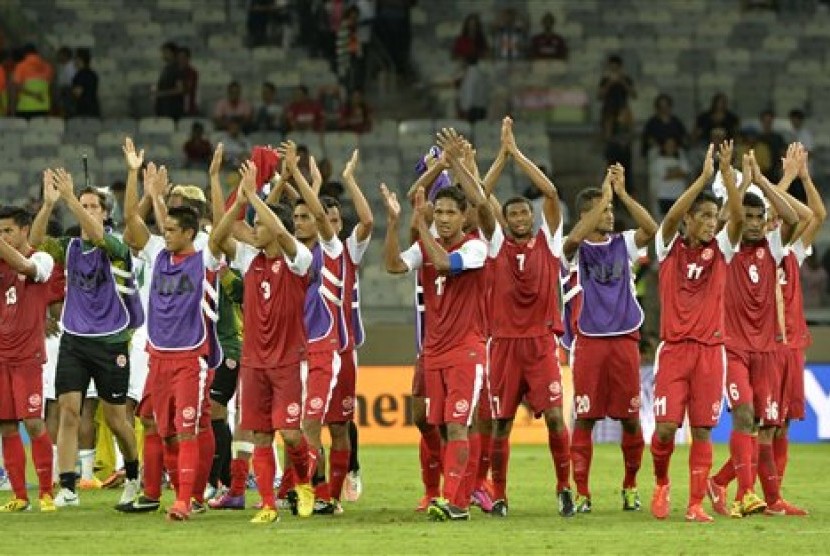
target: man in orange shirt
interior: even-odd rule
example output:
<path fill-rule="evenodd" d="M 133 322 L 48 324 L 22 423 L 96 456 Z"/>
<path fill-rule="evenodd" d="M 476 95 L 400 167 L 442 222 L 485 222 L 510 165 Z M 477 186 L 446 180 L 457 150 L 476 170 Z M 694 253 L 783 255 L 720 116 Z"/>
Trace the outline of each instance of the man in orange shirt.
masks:
<path fill-rule="evenodd" d="M 50 64 L 40 57 L 35 46 L 28 43 L 23 49 L 23 58 L 14 69 L 13 77 L 12 104 L 17 115 L 26 118 L 48 115 L 51 107 L 50 88 L 54 73 L 53 69 Z"/>

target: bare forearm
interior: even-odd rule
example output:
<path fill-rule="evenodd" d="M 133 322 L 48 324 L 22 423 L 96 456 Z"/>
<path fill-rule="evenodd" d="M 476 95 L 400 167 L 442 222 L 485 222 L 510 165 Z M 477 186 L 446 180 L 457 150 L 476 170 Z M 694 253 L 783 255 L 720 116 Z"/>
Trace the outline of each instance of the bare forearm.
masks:
<path fill-rule="evenodd" d="M 211 200 L 212 208 L 212 224 L 214 227 L 218 225 L 220 219 L 224 216 L 225 208 L 225 203 L 224 194 L 218 175 L 212 175 L 210 178 Z"/>
<path fill-rule="evenodd" d="M 373 227 L 373 215 L 370 207 L 366 199 L 357 183 L 353 177 L 345 180 L 347 190 L 352 199 L 357 216 L 359 220 L 358 239 L 364 241 L 371 234 Z"/>
<path fill-rule="evenodd" d="M 638 228 L 648 235 L 652 236 L 657 232 L 658 226 L 656 222 L 647 210 L 630 195 L 626 194 L 619 197 L 620 199 L 635 222 Z"/>
<path fill-rule="evenodd" d="M 387 272 L 394 274 L 404 273 L 408 270 L 406 266 L 403 262 L 400 256 L 400 249 L 398 235 L 399 227 L 399 223 L 398 219 L 388 219 L 387 230 L 384 243 L 384 261 Z"/>
<path fill-rule="evenodd" d="M 805 189 L 808 206 L 812 210 L 815 217 L 819 219 L 822 223 L 827 219 L 827 211 L 820 193 L 809 174 L 802 179 Z"/>
<path fill-rule="evenodd" d="M 104 238 L 104 228 L 102 223 L 94 219 L 83 207 L 74 195 L 67 195 L 63 197 L 68 207 L 78 221 L 81 228 L 86 234 L 89 240 L 93 242 L 101 242 Z"/>
<path fill-rule="evenodd" d="M 418 188 L 423 188 L 427 197 L 428 197 L 436 179 L 445 168 L 439 164 L 435 164 L 424 172 L 412 185 L 407 193 L 407 197 L 411 200 L 413 199 Z"/>
<path fill-rule="evenodd" d="M 34 278 L 36 274 L 37 270 L 34 264 L 29 259 L 25 257 L 18 251 L 12 247 L 4 240 L 0 237 L 0 259 L 4 260 L 16 273 L 22 274 L 30 278 Z"/>
<path fill-rule="evenodd" d="M 421 243 L 426 251 L 425 255 L 432 263 L 438 272 L 449 271 L 450 267 L 449 255 L 430 233 L 425 223 L 421 222 L 418 227 L 419 235 L 420 233 Z"/>
<path fill-rule="evenodd" d="M 49 220 L 53 211 L 54 205 L 48 201 L 44 201 L 42 206 L 35 218 L 31 227 L 29 235 L 29 241 L 31 245 L 36 246 L 41 244 L 46 236 Z"/>
<path fill-rule="evenodd" d="M 507 159 L 507 155 L 505 149 L 500 149 L 496 157 L 484 178 L 483 183 L 485 195 L 488 197 L 492 194 L 499 179 L 506 165 Z"/>
<path fill-rule="evenodd" d="M 514 158 L 521 169 L 530 179 L 534 186 L 546 197 L 557 196 L 557 191 L 554 185 L 542 171 L 529 159 L 522 152 L 515 152 Z"/>
<path fill-rule="evenodd" d="M 790 226 L 794 226 L 799 221 L 799 217 L 796 211 L 785 199 L 775 186 L 774 188 L 767 179 L 765 178 L 760 180 L 759 186 L 780 218 Z"/>

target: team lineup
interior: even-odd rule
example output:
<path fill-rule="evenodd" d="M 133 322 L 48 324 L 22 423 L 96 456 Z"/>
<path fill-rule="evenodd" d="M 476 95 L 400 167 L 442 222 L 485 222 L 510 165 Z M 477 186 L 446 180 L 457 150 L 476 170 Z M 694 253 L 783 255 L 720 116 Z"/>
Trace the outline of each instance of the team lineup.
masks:
<path fill-rule="evenodd" d="M 591 513 L 594 501 L 590 487 L 594 425 L 607 416 L 622 423 L 621 510 L 641 511 L 638 475 L 646 445 L 640 421 L 640 331 L 645 315 L 635 293 L 633 265 L 653 243 L 659 263 L 660 343 L 655 358 L 652 516 L 665 520 L 670 514 L 669 466 L 678 429 L 687 422 L 691 432 L 687 522 L 713 522 L 703 503 L 708 496 L 714 513 L 735 518 L 756 514 L 802 516 L 809 512 L 785 500 L 780 492 L 788 460 L 788 422 L 804 418 L 804 353 L 810 341 L 798 272 L 827 216 L 801 144 L 787 149 L 780 183 L 769 183 L 750 152 L 734 162 L 732 141 L 710 146 L 699 174 L 659 222 L 626 190 L 625 167 L 609 166 L 600 186 L 583 189 L 575 199 L 575 223 L 565 236 L 559 195 L 552 181 L 519 149 L 510 117 L 503 119 L 499 154 L 482 177 L 472 143 L 452 129 L 443 129 L 416 167 L 419 176 L 404 196 L 413 211 L 402 231 L 403 204 L 386 184 L 380 184 L 387 223 L 380 260 L 390 274 L 413 274 L 417 354 L 412 384 L 413 420 L 421 434 L 419 455 L 424 494 L 416 509 L 436 521 L 469 520 L 471 504 L 495 518 L 507 518 L 511 426 L 521 405 L 546 422 L 553 488 L 561 517 Z M 0 422 L 3 456 L 14 495 L 0 513 L 30 510 L 21 421 L 30 439 L 41 512 L 80 505 L 76 460 L 82 455 L 89 399 L 97 399 L 123 459 L 123 493 L 114 508 L 123 513 L 160 511 L 165 475 L 176 492 L 166 518 L 181 522 L 209 509 L 244 509 L 246 483 L 251 468 L 260 499 L 252 524 L 274 523 L 283 508 L 301 517 L 343 513 L 342 501 L 359 496 L 354 418 L 359 349 L 365 339 L 360 310 L 359 268 L 371 242 L 374 215 L 356 180 L 357 150 L 341 174 L 358 221 L 345 231 L 339 200 L 321 195 L 318 171 L 309 180 L 300 167 L 297 146 L 287 140 L 277 149 L 257 146 L 239 170 L 240 185 L 226 200 L 220 181 L 221 143 L 209 169 L 209 196 L 194 186 L 170 186 L 165 167 L 152 164 L 128 137 L 123 148 L 127 173 L 123 236 L 106 225 L 112 205 L 105 194 L 89 186 L 76 194 L 72 176 L 60 167 L 43 172 L 43 205 L 37 216 L 15 207 L 0 207 Z M 540 228 L 534 229 L 534 203 L 524 197 L 496 198 L 499 176 L 511 161 L 542 196 Z M 733 417 L 728 460 L 714 469 L 710 433 L 726 409 Z M 46 233 L 51 213 L 61 202 L 80 225 L 77 237 L 51 237 Z M 574 420 L 564 413 L 559 349 L 568 350 L 573 377 Z M 614 202 L 625 209 L 636 228 L 615 232 Z M 285 456 L 280 487 L 274 488 L 280 464 L 273 444 L 281 437 Z M 796 178 L 805 185 L 806 205 L 787 192 Z M 133 422 L 141 419 L 143 442 L 141 454 Z M 51 435 L 43 415 L 51 411 L 57 427 Z M 331 446 L 323 447 L 323 429 L 330 431 Z M 235 423 L 229 423 L 228 405 L 235 404 Z M 736 489 L 731 503 L 726 489 L 735 480 Z"/>

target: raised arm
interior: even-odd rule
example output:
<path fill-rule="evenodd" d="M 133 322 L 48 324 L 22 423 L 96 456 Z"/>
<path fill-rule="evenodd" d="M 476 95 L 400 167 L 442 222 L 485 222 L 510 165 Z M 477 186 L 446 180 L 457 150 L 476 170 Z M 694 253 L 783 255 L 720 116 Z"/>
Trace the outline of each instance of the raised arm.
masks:
<path fill-rule="evenodd" d="M 322 175 L 314 157 L 310 155 L 309 158 L 309 171 L 311 179 L 312 179 L 311 188 L 314 193 L 319 196 L 323 181 Z"/>
<path fill-rule="evenodd" d="M 508 132 L 507 141 L 507 149 L 508 151 L 524 174 L 528 176 L 532 183 L 540 192 L 545 198 L 543 206 L 543 211 L 546 223 L 553 233 L 561 223 L 561 208 L 557 190 L 552 182 L 533 161 L 529 159 L 521 152 L 516 144 L 511 122 Z"/>
<path fill-rule="evenodd" d="M 658 229 L 657 223 L 645 208 L 632 197 L 630 196 L 625 187 L 625 174 L 624 169 L 621 165 L 617 164 L 617 170 L 612 180 L 612 186 L 617 197 L 622 203 L 637 225 L 637 229 L 634 236 L 636 247 L 644 247 L 652 240 Z"/>
<path fill-rule="evenodd" d="M 48 278 L 48 275 L 44 276 L 39 276 L 39 269 L 37 264 L 31 259 L 25 256 L 16 249 L 10 245 L 0 236 L 0 258 L 8 264 L 15 273 L 24 275 L 32 280 L 43 281 Z M 50 256 L 43 257 L 50 261 L 50 267 L 42 269 L 51 273 L 51 269 L 54 263 Z"/>
<path fill-rule="evenodd" d="M 320 236 L 326 241 L 330 241 L 335 235 L 334 229 L 328 219 L 326 211 L 316 194 L 313 191 L 299 169 L 295 143 L 291 141 L 287 141 L 281 144 L 280 153 L 283 158 L 284 164 L 288 164 L 288 168 L 297 186 L 299 192 L 312 214 L 316 219 Z"/>
<path fill-rule="evenodd" d="M 253 163 L 249 163 L 249 166 L 244 170 L 251 175 L 246 175 L 241 184 L 241 188 L 256 212 L 259 222 L 271 231 L 283 252 L 289 259 L 293 260 L 297 254 L 297 244 L 296 240 L 286 229 L 280 220 L 267 205 L 256 193 L 256 167 Z"/>
<path fill-rule="evenodd" d="M 477 208 L 481 228 L 487 238 L 491 238 L 495 228 L 495 218 L 491 206 L 487 201 L 483 189 L 471 169 L 464 163 L 465 147 L 463 137 L 456 133 L 454 129 L 443 129 L 438 135 L 437 143 L 441 146 L 454 174 L 458 179 L 469 203 Z M 426 223 L 426 217 L 423 222 Z"/>
<path fill-rule="evenodd" d="M 371 209 L 354 176 L 359 157 L 359 151 L 355 149 L 350 160 L 349 160 L 344 169 L 342 175 L 346 189 L 352 199 L 359 221 L 355 229 L 356 238 L 358 242 L 363 242 L 370 238 L 373 228 L 373 216 Z"/>
<path fill-rule="evenodd" d="M 451 269 L 451 262 L 450 255 L 438 242 L 435 237 L 431 234 L 425 217 L 426 211 L 426 206 L 423 189 L 417 191 L 415 201 L 415 224 L 418 230 L 421 244 L 424 250 L 424 258 L 430 261 L 438 272 L 449 272 Z"/>
<path fill-rule="evenodd" d="M 485 194 L 488 198 L 492 194 L 505 167 L 508 160 L 509 153 L 506 144 L 506 134 L 508 129 L 512 129 L 512 118 L 506 117 L 502 121 L 501 136 L 501 142 L 499 150 L 492 164 L 484 178 L 483 183 Z"/>
<path fill-rule="evenodd" d="M 660 232 L 662 236 L 660 239 L 664 245 L 674 237 L 682 220 L 684 215 L 689 211 L 695 198 L 699 195 L 714 174 L 714 164 L 713 157 L 714 145 L 710 144 L 705 156 L 703 167 L 701 173 L 698 177 L 684 192 L 674 203 L 665 216 L 660 227 Z"/>
<path fill-rule="evenodd" d="M 216 146 L 208 172 L 209 176 L 212 212 L 212 226 L 216 227 L 223 216 L 225 212 L 225 202 L 224 193 L 221 185 L 220 174 L 223 157 L 223 145 L 220 141 Z"/>
<path fill-rule="evenodd" d="M 69 209 L 78 221 L 81 228 L 91 242 L 98 244 L 104 241 L 104 230 L 103 223 L 97 220 L 85 210 L 77 198 L 74 193 L 74 184 L 71 176 L 67 171 L 62 168 L 58 168 L 55 172 L 55 186 L 60 192 L 61 197 L 64 201 Z"/>
<path fill-rule="evenodd" d="M 738 187 L 741 200 L 752 183 L 752 156 L 749 152 L 742 154 L 742 161 L 741 170 L 742 176 L 740 185 Z M 719 213 L 718 218 L 721 223 L 725 223 L 728 219 L 728 204 L 723 204 Z"/>
<path fill-rule="evenodd" d="M 411 185 L 407 193 L 407 198 L 414 203 L 415 193 L 419 188 L 425 190 L 427 197 L 434 184 L 435 180 L 438 178 L 442 171 L 450 169 L 450 165 L 445 154 L 442 152 L 435 164 L 427 168 L 425 172 Z"/>
<path fill-rule="evenodd" d="M 34 246 L 40 245 L 46 236 L 49 221 L 55 205 L 60 197 L 60 192 L 55 188 L 54 181 L 54 172 L 50 169 L 46 169 L 43 174 L 43 200 L 42 205 L 36 216 L 30 229 L 29 238 L 29 243 Z"/>
<path fill-rule="evenodd" d="M 137 152 L 132 141 L 128 136 L 123 147 L 128 173 L 126 183 L 124 207 L 125 227 L 124 240 L 130 248 L 136 251 L 141 251 L 146 245 L 150 238 L 150 234 L 145 222 L 138 210 L 139 204 L 137 186 L 139 169 L 143 162 L 144 151 Z M 153 195 L 152 190 L 149 186 L 157 177 L 155 165 L 151 163 L 145 171 L 144 176 L 145 188 L 150 189 L 150 195 Z M 163 227 L 165 222 L 161 221 L 157 223 L 159 227 Z"/>
<path fill-rule="evenodd" d="M 791 240 L 796 227 L 799 221 L 799 216 L 793 207 L 787 202 L 782 194 L 763 176 L 757 163 L 753 155 L 753 180 L 759 187 L 775 211 L 778 216 L 782 221 L 781 238 L 784 244 L 788 244 Z"/>
<path fill-rule="evenodd" d="M 282 160 L 280 172 L 273 177 L 271 181 L 271 189 L 266 199 L 266 204 L 277 204 L 281 202 L 284 193 L 292 202 L 301 197 L 296 189 L 292 186 L 289 180 L 290 175 L 288 171 L 288 166 Z"/>
<path fill-rule="evenodd" d="M 589 211 L 582 215 L 565 238 L 563 245 L 563 250 L 566 261 L 572 259 L 581 242 L 596 229 L 603 215 L 612 201 L 613 195 L 613 190 L 611 182 L 615 170 L 613 166 L 608 168 L 605 177 L 601 186 L 602 196 L 592 207 Z"/>
<path fill-rule="evenodd" d="M 727 232 L 729 240 L 732 245 L 737 245 L 741 237 L 744 219 L 743 202 L 742 204 L 743 197 L 737 187 L 736 182 L 736 176 L 731 165 L 733 153 L 733 140 L 723 141 L 719 147 L 719 164 L 724 183 L 727 193 L 727 203 L 729 212 L 727 225 Z"/>
<path fill-rule="evenodd" d="M 806 246 L 812 245 L 818 232 L 823 225 L 827 217 L 827 212 L 821 196 L 810 175 L 808 163 L 808 155 L 805 149 L 799 172 L 799 176 L 804 186 L 807 198 L 808 207 L 813 211 L 813 217 L 801 236 L 803 244 Z"/>
<path fill-rule="evenodd" d="M 812 209 L 797 199 L 788 192 L 789 186 L 792 182 L 799 174 L 800 168 L 807 155 L 806 151 L 798 143 L 793 143 L 788 148 L 785 156 L 782 160 L 783 166 L 783 174 L 781 179 L 778 184 L 774 185 L 768 183 L 769 187 L 774 187 L 783 198 L 794 210 L 798 217 L 798 223 L 795 228 L 790 239 L 791 243 L 799 239 L 811 224 L 814 218 L 814 214 Z"/>
<path fill-rule="evenodd" d="M 409 268 L 404 262 L 400 255 L 399 234 L 399 225 L 401 208 L 395 193 L 389 191 L 386 185 L 382 183 L 380 187 L 387 213 L 387 227 L 383 250 L 385 267 L 388 272 L 394 274 L 400 274 L 408 272 Z"/>

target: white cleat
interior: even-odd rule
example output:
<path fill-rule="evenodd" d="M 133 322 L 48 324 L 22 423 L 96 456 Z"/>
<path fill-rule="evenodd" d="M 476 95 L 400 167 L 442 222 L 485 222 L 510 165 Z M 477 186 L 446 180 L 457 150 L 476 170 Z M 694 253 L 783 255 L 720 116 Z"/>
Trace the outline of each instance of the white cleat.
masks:
<path fill-rule="evenodd" d="M 140 492 L 140 485 L 138 479 L 134 479 L 130 480 L 125 480 L 121 497 L 118 505 L 120 506 L 132 503 L 139 494 Z"/>
<path fill-rule="evenodd" d="M 60 490 L 54 499 L 54 503 L 56 507 L 80 506 L 80 500 L 78 494 L 66 488 L 61 488 Z"/>

